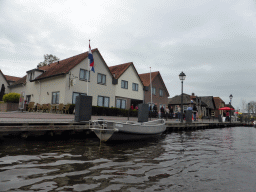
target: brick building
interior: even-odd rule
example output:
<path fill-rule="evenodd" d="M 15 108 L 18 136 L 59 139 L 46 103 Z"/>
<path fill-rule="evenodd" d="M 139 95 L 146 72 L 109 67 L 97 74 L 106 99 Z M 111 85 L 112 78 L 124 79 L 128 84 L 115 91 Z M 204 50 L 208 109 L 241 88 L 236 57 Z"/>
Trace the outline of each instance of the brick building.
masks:
<path fill-rule="evenodd" d="M 144 100 L 146 104 L 150 104 L 151 102 L 151 84 L 152 82 L 152 100 L 153 106 L 156 105 L 158 111 L 163 105 L 164 109 L 168 104 L 168 101 L 169 93 L 167 89 L 159 71 L 155 71 L 157 72 L 151 72 L 151 82 L 150 80 L 150 73 L 139 74 L 144 86 Z"/>

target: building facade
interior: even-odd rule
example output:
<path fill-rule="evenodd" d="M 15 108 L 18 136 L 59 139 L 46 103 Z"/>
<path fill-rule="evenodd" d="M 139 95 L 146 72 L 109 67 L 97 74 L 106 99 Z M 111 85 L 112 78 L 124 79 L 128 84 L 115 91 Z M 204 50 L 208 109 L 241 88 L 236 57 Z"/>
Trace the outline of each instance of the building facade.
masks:
<path fill-rule="evenodd" d="M 150 73 L 139 74 L 144 86 L 144 99 L 146 104 L 149 104 L 153 106 L 156 105 L 158 112 L 162 106 L 163 107 L 165 108 L 168 104 L 168 101 L 169 93 L 167 89 L 159 71 L 157 71 L 151 73 L 151 82 L 150 79 Z M 152 94 L 152 103 L 151 100 L 151 92 Z M 152 93 L 151 90 L 151 84 L 152 86 Z"/>

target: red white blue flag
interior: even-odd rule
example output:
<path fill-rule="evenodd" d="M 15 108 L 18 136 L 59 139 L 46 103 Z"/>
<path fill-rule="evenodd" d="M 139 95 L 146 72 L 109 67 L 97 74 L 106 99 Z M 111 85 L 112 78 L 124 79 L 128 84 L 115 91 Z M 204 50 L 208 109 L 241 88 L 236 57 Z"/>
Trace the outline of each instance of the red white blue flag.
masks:
<path fill-rule="evenodd" d="M 94 61 L 91 49 L 90 42 L 89 43 L 89 47 L 88 56 L 90 68 L 90 70 L 94 72 L 95 74 L 94 65 Z"/>

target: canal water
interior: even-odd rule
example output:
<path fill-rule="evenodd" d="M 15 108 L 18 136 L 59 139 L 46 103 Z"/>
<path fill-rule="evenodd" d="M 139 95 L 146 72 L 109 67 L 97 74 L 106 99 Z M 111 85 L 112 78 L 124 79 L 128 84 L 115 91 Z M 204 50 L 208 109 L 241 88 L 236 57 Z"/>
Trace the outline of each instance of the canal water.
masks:
<path fill-rule="evenodd" d="M 98 138 L 82 139 L 74 139 L 65 140 L 59 139 L 55 141 L 7 139 L 0 141 L 0 191 L 256 191 L 256 129 L 252 127 L 231 127 L 233 128 L 211 129 L 168 133 L 157 139 L 149 141 L 104 144 L 99 142 Z"/>

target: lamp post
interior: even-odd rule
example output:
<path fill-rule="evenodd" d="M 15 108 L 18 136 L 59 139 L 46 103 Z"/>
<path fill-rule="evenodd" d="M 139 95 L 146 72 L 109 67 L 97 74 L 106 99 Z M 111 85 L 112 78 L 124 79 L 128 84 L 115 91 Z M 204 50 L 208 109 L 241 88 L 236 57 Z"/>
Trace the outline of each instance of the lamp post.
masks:
<path fill-rule="evenodd" d="M 230 125 L 231 123 L 231 102 L 233 97 L 232 94 L 229 96 L 230 100 Z"/>
<path fill-rule="evenodd" d="M 183 123 L 183 81 L 185 80 L 186 76 L 182 71 L 179 75 L 179 79 L 181 80 L 181 85 L 182 89 L 181 90 L 181 123 Z"/>

